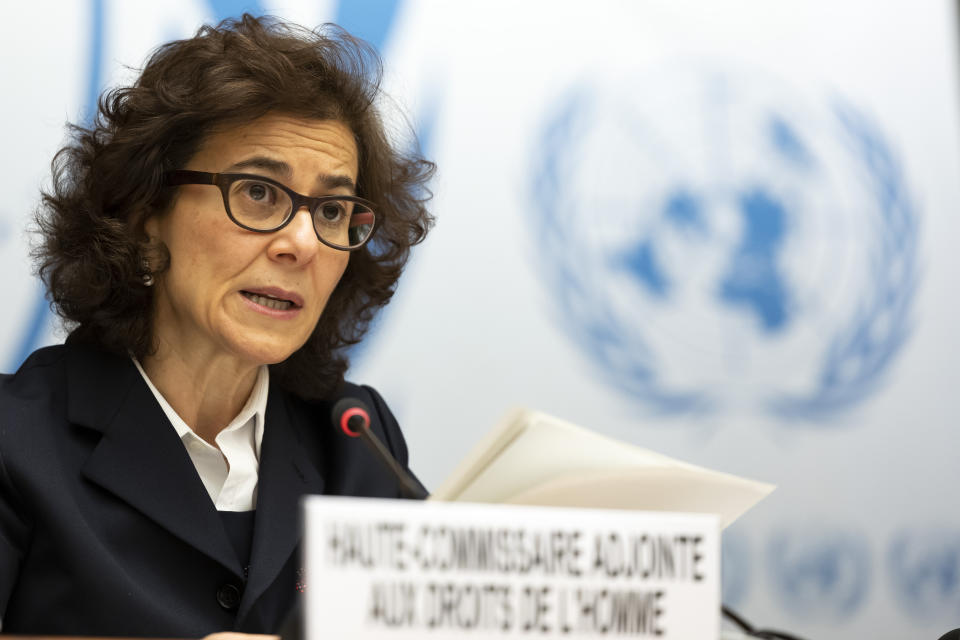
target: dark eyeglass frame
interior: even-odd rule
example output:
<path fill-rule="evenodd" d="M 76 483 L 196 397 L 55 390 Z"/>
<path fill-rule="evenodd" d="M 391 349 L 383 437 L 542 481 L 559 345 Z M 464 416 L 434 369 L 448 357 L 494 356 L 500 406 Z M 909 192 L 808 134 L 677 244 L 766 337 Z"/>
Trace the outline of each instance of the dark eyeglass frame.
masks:
<path fill-rule="evenodd" d="M 243 229 L 259 233 L 271 233 L 281 230 L 291 222 L 302 208 L 306 207 L 311 216 L 311 220 L 316 236 L 321 243 L 332 248 L 345 251 L 353 251 L 362 247 L 370 240 L 377 228 L 379 220 L 376 214 L 376 207 L 372 202 L 356 196 L 336 195 L 313 197 L 305 196 L 294 191 L 285 185 L 273 179 L 256 174 L 238 173 L 215 173 L 182 169 L 170 171 L 165 174 L 165 186 L 176 186 L 193 184 L 219 186 L 225 210 L 230 220 Z M 229 200 L 229 189 L 234 182 L 245 179 L 268 183 L 287 193 L 292 202 L 291 211 L 285 220 L 275 227 L 268 229 L 253 228 L 236 219 L 230 209 Z M 321 205 L 333 201 L 346 201 L 358 203 L 368 208 L 373 216 L 373 227 L 363 242 L 354 246 L 337 245 L 323 238 L 318 231 L 315 216 Z"/>

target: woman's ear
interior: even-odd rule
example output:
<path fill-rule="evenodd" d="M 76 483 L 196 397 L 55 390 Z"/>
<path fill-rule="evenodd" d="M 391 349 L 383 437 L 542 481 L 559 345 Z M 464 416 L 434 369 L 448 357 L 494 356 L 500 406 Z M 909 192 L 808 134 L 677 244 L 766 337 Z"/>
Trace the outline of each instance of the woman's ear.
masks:
<path fill-rule="evenodd" d="M 137 234 L 140 238 L 139 252 L 141 260 L 141 267 L 145 284 L 148 275 L 150 279 L 166 270 L 169 264 L 169 254 L 165 245 L 161 239 L 161 223 L 162 213 L 150 213 L 142 222 L 141 232 Z"/>
<path fill-rule="evenodd" d="M 159 236 L 159 214 L 154 213 L 148 215 L 144 221 L 143 225 L 143 229 L 146 236 L 147 245 L 152 245 L 156 243 Z"/>

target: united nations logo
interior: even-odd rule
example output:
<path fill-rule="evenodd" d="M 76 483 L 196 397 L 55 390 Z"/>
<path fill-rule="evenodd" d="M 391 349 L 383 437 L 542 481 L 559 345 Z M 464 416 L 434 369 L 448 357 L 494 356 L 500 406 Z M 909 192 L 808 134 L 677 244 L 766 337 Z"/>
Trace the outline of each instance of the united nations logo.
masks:
<path fill-rule="evenodd" d="M 888 550 L 888 564 L 891 586 L 898 602 L 906 612 L 923 621 L 942 619 L 953 625 L 960 614 L 960 532 L 946 527 L 928 531 L 918 530 L 909 530 L 901 532 L 894 537 Z"/>
<path fill-rule="evenodd" d="M 667 74 L 585 83 L 553 103 L 535 153 L 532 218 L 541 243 L 544 274 L 559 306 L 562 325 L 616 387 L 660 412 L 705 412 L 733 408 L 767 412 L 781 417 L 815 419 L 852 406 L 873 392 L 910 334 L 910 310 L 917 283 L 917 215 L 897 159 L 876 125 L 854 107 L 839 99 L 808 107 L 797 93 L 764 79 L 670 69 Z"/>
<path fill-rule="evenodd" d="M 865 601 L 871 581 L 871 567 L 866 538 L 862 535 L 846 531 L 799 531 L 795 529 L 777 532 L 772 535 L 767 550 L 767 568 L 774 595 L 785 609 L 799 618 L 826 621 L 838 621 L 853 615 Z"/>

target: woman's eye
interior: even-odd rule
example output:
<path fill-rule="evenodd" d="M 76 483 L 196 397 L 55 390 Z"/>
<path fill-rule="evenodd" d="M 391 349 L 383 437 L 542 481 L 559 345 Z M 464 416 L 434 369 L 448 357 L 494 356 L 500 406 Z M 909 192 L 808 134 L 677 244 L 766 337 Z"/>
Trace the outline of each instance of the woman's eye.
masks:
<path fill-rule="evenodd" d="M 248 197 L 252 200 L 256 201 L 273 200 L 270 196 L 272 190 L 269 185 L 262 183 L 250 183 L 247 187 L 246 192 Z"/>
<path fill-rule="evenodd" d="M 340 220 L 345 214 L 345 209 L 343 204 L 339 202 L 328 202 L 320 206 L 320 213 L 326 222 L 335 222 Z"/>

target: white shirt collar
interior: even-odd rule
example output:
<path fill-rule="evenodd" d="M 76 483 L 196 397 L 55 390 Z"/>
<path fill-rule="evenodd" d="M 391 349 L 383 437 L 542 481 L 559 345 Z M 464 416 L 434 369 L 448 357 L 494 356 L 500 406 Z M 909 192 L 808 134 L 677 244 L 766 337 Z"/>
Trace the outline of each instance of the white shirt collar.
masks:
<path fill-rule="evenodd" d="M 244 406 L 237 415 L 216 437 L 214 446 L 200 438 L 172 407 L 153 384 L 136 358 L 132 358 L 133 362 L 184 445 L 202 481 L 217 509 L 228 511 L 245 511 L 255 508 L 258 479 L 259 461 L 265 423 L 265 412 L 269 388 L 269 368 L 264 365 L 259 368 L 255 384 Z"/>

